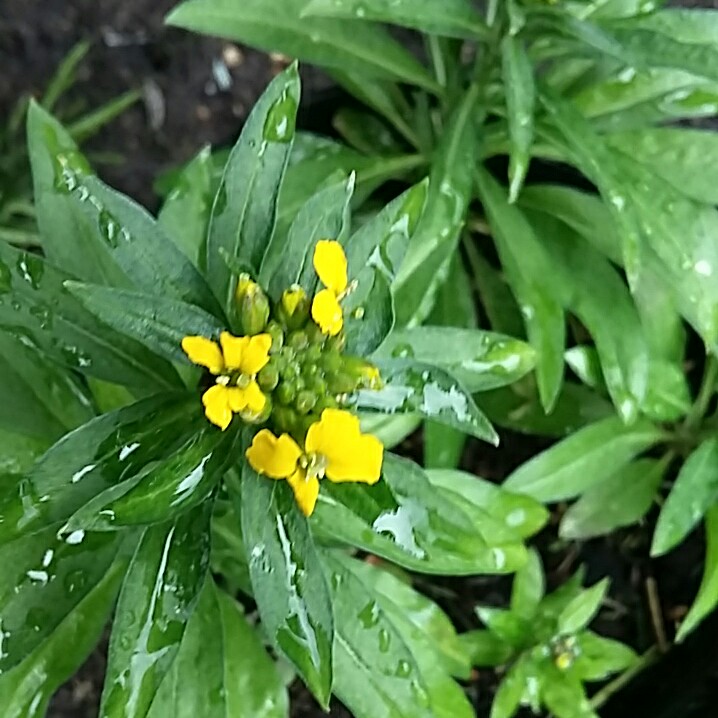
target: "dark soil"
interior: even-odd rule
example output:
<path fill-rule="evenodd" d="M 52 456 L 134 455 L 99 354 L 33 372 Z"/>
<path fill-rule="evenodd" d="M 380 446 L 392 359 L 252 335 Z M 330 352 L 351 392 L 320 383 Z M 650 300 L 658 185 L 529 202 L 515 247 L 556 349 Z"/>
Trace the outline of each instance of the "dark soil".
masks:
<path fill-rule="evenodd" d="M 65 104 L 66 110 L 95 107 L 132 88 L 141 89 L 144 98 L 91 141 L 88 149 L 103 157 L 115 154 L 116 160 L 99 168 L 106 181 L 154 210 L 158 201 L 152 189 L 153 179 L 162 171 L 189 159 L 205 144 L 225 144 L 233 141 L 252 105 L 272 76 L 284 67 L 285 60 L 228 43 L 163 27 L 162 18 L 176 1 L 163 0 L 0 0 L 0 118 L 5 117 L 21 94 L 40 95 L 55 67 L 78 40 L 89 39 L 94 45 Z M 657 562 L 647 559 L 652 520 L 642 527 L 580 545 L 567 545 L 556 537 L 560 506 L 553 522 L 536 540 L 548 569 L 550 586 L 558 585 L 582 563 L 587 565 L 589 583 L 607 575 L 612 578 L 611 607 L 603 611 L 596 627 L 604 633 L 627 641 L 641 651 L 656 643 L 655 621 L 650 618 L 646 593 L 647 580 L 654 579 L 661 605 L 661 618 L 669 636 L 697 590 L 702 562 L 701 541 L 688 542 L 682 549 Z M 709 706 L 710 691 L 716 706 L 718 678 L 715 650 L 718 620 L 707 623 L 703 631 L 608 704 L 602 714 L 607 718 L 694 718 L 715 713 L 691 712 L 690 705 Z M 461 631 L 477 626 L 472 609 L 477 602 L 503 604 L 508 597 L 509 580 L 486 577 L 458 579 L 419 580 L 421 588 L 444 607 Z M 95 718 L 104 674 L 106 644 L 92 655 L 79 673 L 58 692 L 49 710 L 49 718 Z M 463 468 L 497 482 L 545 446 L 544 442 L 506 432 L 499 450 L 472 441 L 465 452 Z M 331 85 L 320 72 L 303 68 L 305 107 L 313 106 L 312 126 L 329 126 L 329 117 L 317 110 Z M 466 689 L 480 718 L 488 716 L 496 679 L 493 672 L 477 673 Z M 297 684 L 292 687 L 292 718 L 316 718 L 323 714 L 304 688 Z M 329 714 L 334 718 L 352 718 L 340 704 L 334 703 Z M 687 2 L 682 5 L 714 7 L 718 2 Z M 710 647 L 713 666 L 702 660 Z M 416 454 L 416 443 L 407 444 L 407 453 Z M 671 703 L 669 697 L 682 696 L 679 703 Z M 685 680 L 687 665 L 693 684 Z M 658 682 L 665 688 L 653 691 Z"/>

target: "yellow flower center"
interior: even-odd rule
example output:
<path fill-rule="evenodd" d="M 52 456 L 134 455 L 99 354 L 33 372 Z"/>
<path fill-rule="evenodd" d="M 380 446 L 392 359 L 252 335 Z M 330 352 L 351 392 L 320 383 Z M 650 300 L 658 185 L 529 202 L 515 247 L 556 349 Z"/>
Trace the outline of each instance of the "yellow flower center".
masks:
<path fill-rule="evenodd" d="M 307 481 L 315 479 L 324 479 L 329 461 L 324 455 L 318 453 L 312 452 L 304 454 L 298 459 L 298 466 L 305 471 Z"/>

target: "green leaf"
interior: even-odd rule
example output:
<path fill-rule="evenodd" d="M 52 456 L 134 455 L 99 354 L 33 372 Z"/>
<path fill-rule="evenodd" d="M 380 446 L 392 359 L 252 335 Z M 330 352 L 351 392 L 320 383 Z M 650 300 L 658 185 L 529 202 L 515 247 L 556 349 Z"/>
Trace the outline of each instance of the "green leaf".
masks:
<path fill-rule="evenodd" d="M 0 374 L 4 377 L 0 389 L 0 426 L 9 431 L 49 442 L 58 438 L 67 431 L 90 419 L 93 415 L 90 397 L 73 375 L 55 364 L 34 348 L 3 331 L 0 335 Z"/>
<path fill-rule="evenodd" d="M 446 0 L 439 5 L 433 0 L 397 0 L 390 2 L 382 0 L 312 0 L 302 12 L 302 16 L 334 17 L 351 20 L 360 20 L 394 24 L 437 35 L 471 39 L 488 36 L 488 29 L 481 16 L 468 0 Z"/>
<path fill-rule="evenodd" d="M 678 545 L 702 519 L 708 509 L 718 501 L 718 439 L 708 439 L 692 452 L 682 467 L 670 493 L 660 512 L 651 548 L 651 555 L 660 556 L 670 551 Z"/>
<path fill-rule="evenodd" d="M 461 431 L 440 423 L 431 421 L 425 421 L 423 430 L 424 446 L 424 464 L 426 468 L 435 469 L 455 469 L 461 460 L 468 437 Z"/>
<path fill-rule="evenodd" d="M 267 51 L 276 51 L 321 66 L 359 73 L 372 77 L 391 79 L 418 85 L 430 90 L 437 89 L 429 73 L 400 45 L 378 26 L 367 24 L 347 23 L 340 20 L 301 17 L 306 0 L 276 0 L 270 14 L 263 0 L 244 0 L 241 7 L 231 0 L 189 0 L 176 7 L 165 20 L 168 24 L 224 37 Z"/>
<path fill-rule="evenodd" d="M 676 638 L 679 642 L 684 640 L 714 609 L 718 603 L 718 506 L 712 506 L 706 513 L 705 519 L 707 551 L 704 563 L 704 573 L 697 596 L 687 615 L 681 625 Z"/>
<path fill-rule="evenodd" d="M 396 446 L 413 433 L 422 423 L 421 418 L 413 414 L 387 415 L 372 413 L 360 413 L 361 425 L 362 432 L 374 434 L 382 443 L 387 450 Z"/>
<path fill-rule="evenodd" d="M 579 676 L 581 681 L 597 681 L 604 680 L 612 674 L 625 670 L 635 665 L 638 659 L 637 655 L 632 649 L 616 640 L 605 638 L 589 631 L 583 631 L 576 636 L 577 657 L 570 671 Z"/>
<path fill-rule="evenodd" d="M 357 276 L 357 289 L 350 294 L 343 303 L 345 317 L 346 351 L 355 355 L 368 356 L 382 344 L 394 325 L 394 309 L 391 288 L 387 277 L 379 270 L 369 266 Z"/>
<path fill-rule="evenodd" d="M 241 484 L 241 525 L 247 553 L 252 587 L 264 628 L 272 644 L 290 660 L 319 702 L 325 707 L 328 703 L 332 687 L 332 647 L 334 636 L 334 624 L 331 601 L 321 564 L 306 518 L 300 513 L 287 482 L 277 483 L 259 475 L 243 462 Z"/>
<path fill-rule="evenodd" d="M 388 359 L 376 361 L 384 386 L 378 390 L 361 390 L 351 396 L 350 401 L 359 411 L 374 411 L 388 414 L 403 413 L 413 413 L 448 425 L 491 443 L 498 444 L 498 437 L 491 425 L 476 405 L 472 397 L 452 375 L 442 369 L 408 359 Z"/>
<path fill-rule="evenodd" d="M 335 486 L 327 482 L 323 485 L 312 521 L 313 533 L 325 541 L 346 543 L 383 557 L 411 570 L 432 574 L 506 573 L 514 570 L 525 561 L 525 550 L 516 538 L 503 534 L 501 543 L 489 544 L 466 511 L 452 500 L 448 492 L 439 491 L 428 481 L 425 473 L 414 462 L 386 453 L 384 458 L 383 481 L 372 487 L 353 485 Z"/>
<path fill-rule="evenodd" d="M 433 157 L 426 208 L 409 246 L 405 260 L 394 285 L 398 326 L 418 324 L 430 314 L 437 292 L 446 279 L 466 218 L 466 213 L 472 197 L 474 164 L 476 160 L 477 139 L 475 112 L 479 97 L 478 86 L 473 84 L 449 120 Z"/>
<path fill-rule="evenodd" d="M 652 459 L 640 459 L 623 467 L 607 478 L 586 491 L 568 510 L 563 516 L 560 527 L 560 536 L 565 539 L 585 539 L 609 534 L 618 528 L 636 523 L 649 511 L 663 479 L 667 466 L 666 462 Z"/>
<path fill-rule="evenodd" d="M 563 609 L 558 618 L 558 628 L 562 633 L 571 635 L 586 627 L 593 619 L 599 610 L 607 591 L 609 584 L 609 579 L 604 579 L 590 588 L 582 592 L 576 597 Z"/>
<path fill-rule="evenodd" d="M 339 554 L 334 554 L 344 567 L 352 572 L 373 593 L 378 604 L 390 619 L 414 653 L 421 653 L 429 658 L 433 668 L 465 679 L 469 677 L 471 665 L 468 654 L 448 616 L 433 602 L 414 589 L 408 581 L 403 580 L 390 569 L 384 570 L 367 562 L 346 558 L 342 560 Z"/>
<path fill-rule="evenodd" d="M 399 154 L 403 151 L 404 147 L 390 127 L 380 118 L 371 112 L 350 107 L 342 107 L 333 116 L 332 125 L 344 141 L 358 151 L 368 155 L 376 154 L 385 155 L 394 155 Z"/>
<path fill-rule="evenodd" d="M 184 395 L 170 394 L 152 398 L 94 419 L 58 440 L 12 490 L 0 493 L 0 545 L 26 533 L 32 533 L 52 524 L 63 521 L 101 491 L 139 473 L 150 463 L 171 455 L 177 446 L 179 427 L 196 399 Z"/>
<path fill-rule="evenodd" d="M 214 201 L 208 233 L 206 260 L 209 280 L 226 311 L 232 314 L 237 277 L 232 275 L 223 255 L 249 267 L 256 276 L 274 229 L 279 192 L 293 142 L 296 116 L 300 93 L 300 83 L 296 64 L 292 66 L 273 80 L 254 107 L 228 160 Z M 190 3 L 180 6 L 172 16 L 192 15 L 192 9 L 202 5 L 201 17 L 210 17 L 210 6 L 223 3 Z M 243 11 L 236 6 L 238 14 Z"/>
<path fill-rule="evenodd" d="M 112 486 L 99 494 L 73 514 L 62 529 L 66 533 L 82 529 L 88 531 L 106 531 L 169 521 L 209 499 L 221 479 L 226 467 L 236 459 L 238 433 L 231 431 L 223 433 L 200 417 L 198 426 L 191 426 L 183 434 L 184 443 L 177 447 L 171 455 L 156 461 L 134 477 Z"/>
<path fill-rule="evenodd" d="M 113 624 L 100 714 L 108 718 L 146 718 L 160 684 L 175 659 L 188 621 L 197 603 L 209 564 L 209 523 L 211 515 L 211 503 L 172 522 L 147 528 L 142 534 L 123 583 Z"/>
<path fill-rule="evenodd" d="M 200 151 L 179 173 L 161 208 L 158 218 L 158 222 L 168 235 L 195 266 L 201 266 L 199 262 L 204 262 L 207 231 L 209 224 L 213 198 L 216 192 L 215 167 L 215 160 L 212 156 L 211 149 L 207 146 Z"/>
<path fill-rule="evenodd" d="M 275 233 L 263 259 L 259 276 L 259 280 L 273 298 L 279 299 L 283 291 L 295 284 L 300 284 L 310 295 L 318 282 L 313 267 L 313 254 L 317 241 L 324 239 L 332 239 L 343 242 L 344 235 L 348 231 L 349 213 L 349 203 L 353 194 L 355 182 L 355 175 L 351 174 L 348 179 L 320 190 L 310 197 L 294 218 L 287 234 Z"/>
<path fill-rule="evenodd" d="M 564 363 L 563 356 L 565 341 L 565 323 L 562 308 L 554 288 L 543 281 L 543 277 L 552 276 L 551 258 L 541 244 L 523 214 L 517 207 L 510 205 L 504 191 L 485 170 L 479 169 L 476 176 L 480 195 L 491 227 L 493 236 L 500 258 L 513 292 L 521 305 L 529 341 L 537 353 L 537 380 L 542 404 L 547 413 L 554 406 L 562 384 Z"/>
<path fill-rule="evenodd" d="M 461 644 L 470 656 L 472 665 L 479 667 L 493 667 L 507 664 L 513 655 L 513 649 L 507 644 L 488 630 L 474 630 L 460 635 Z"/>
<path fill-rule="evenodd" d="M 181 346 L 182 339 L 189 335 L 198 335 L 218 340 L 220 332 L 226 328 L 225 324 L 214 316 L 195 306 L 166 297 L 67 281 L 65 286 L 87 310 L 117 331 L 141 343 L 151 351 L 172 361 L 188 364 L 189 360 Z"/>
<path fill-rule="evenodd" d="M 409 329 L 399 329 L 390 335 L 375 356 L 380 358 L 407 357 L 439 367 L 449 372 L 472 393 L 489 390 L 512 383 L 528 373 L 535 365 L 536 355 L 532 347 L 525 343 L 507 336 L 480 330 L 433 326 L 422 326 Z"/>
<path fill-rule="evenodd" d="M 0 547 L 0 558 L 3 568 L 0 578 L 0 604 L 2 608 L 1 626 L 3 642 L 0 658 L 0 674 L 19 664 L 44 643 L 108 572 L 117 554 L 120 538 L 115 534 L 76 534 L 63 539 L 56 535 L 57 526 L 51 526 L 40 533 L 22 538 Z"/>
<path fill-rule="evenodd" d="M 162 684 L 149 714 L 149 718 L 198 718 L 285 718 L 288 713 L 287 693 L 274 664 L 264 648 L 257 633 L 244 616 L 238 603 L 215 585 L 212 579 L 208 578 L 200 596 L 199 602 L 188 624 L 171 672 Z"/>
<path fill-rule="evenodd" d="M 510 185 L 509 194 L 509 202 L 515 202 L 520 192 L 528 169 L 534 137 L 534 119 L 536 96 L 532 62 L 521 40 L 508 33 L 501 42 L 501 50 L 503 77 L 506 96 L 508 130 L 511 143 L 509 174 Z"/>
<path fill-rule="evenodd" d="M 556 718 L 599 718 L 597 714 L 593 711 L 580 681 L 562 672 L 550 662 L 546 661 L 541 664 L 541 670 L 539 674 L 539 680 L 541 684 L 541 700 Z"/>
<path fill-rule="evenodd" d="M 373 591 L 348 568 L 355 562 L 327 554 L 325 561 L 330 572 L 337 626 L 335 663 L 336 673 L 335 693 L 340 700 L 349 707 L 356 718 L 375 718 L 379 713 L 387 718 L 403 718 L 411 709 L 411 715 L 420 718 L 469 718 L 473 713 L 461 690 L 441 672 L 428 670 L 421 654 L 413 652 L 395 625 L 391 615 L 385 610 Z"/>
<path fill-rule="evenodd" d="M 541 559 L 537 551 L 533 549 L 528 552 L 528 562 L 518 570 L 514 578 L 511 596 L 511 611 L 529 621 L 534 616 L 545 593 L 545 579 Z"/>
<path fill-rule="evenodd" d="M 44 452 L 48 448 L 50 441 L 42 439 L 33 438 L 0 429 L 0 473 L 10 473 L 19 474 L 27 471 Z"/>
<path fill-rule="evenodd" d="M 631 426 L 626 426 L 616 417 L 610 417 L 585 427 L 522 465 L 507 478 L 503 487 L 516 492 L 525 494 L 544 502 L 554 502 L 578 496 L 589 488 L 598 484 L 609 477 L 626 464 L 635 456 L 664 438 L 662 431 L 651 423 L 640 419 Z"/>
<path fill-rule="evenodd" d="M 527 677 L 527 658 L 523 655 L 510 668 L 502 680 L 494 697 L 491 709 L 490 718 L 512 718 L 518 709 L 526 687 Z"/>
<path fill-rule="evenodd" d="M 427 325 L 453 326 L 465 329 L 476 329 L 478 325 L 476 298 L 473 291 L 472 280 L 458 251 L 451 262 L 447 279 L 437 293 L 435 304 L 427 319 Z"/>
<path fill-rule="evenodd" d="M 652 360 L 649 366 L 648 391 L 641 407 L 646 416 L 656 421 L 676 421 L 687 415 L 691 407 L 691 398 L 687 375 L 680 365 L 664 360 Z"/>
<path fill-rule="evenodd" d="M 75 608 L 62 621 L 48 638 L 39 647 L 12 670 L 0 676 L 0 693 L 3 697 L 3 718 L 41 718 L 45 716 L 50 699 L 57 689 L 76 673 L 99 641 L 115 600 L 124 568 L 124 562 L 117 561 L 110 569 L 105 576 Z"/>
<path fill-rule="evenodd" d="M 478 617 L 489 630 L 506 644 L 517 650 L 523 650 L 531 637 L 531 623 L 512 611 L 506 609 L 484 606 L 477 606 L 475 610 Z"/>
<path fill-rule="evenodd" d="M 433 486 L 443 489 L 448 496 L 464 506 L 473 506 L 486 512 L 489 516 L 502 522 L 508 530 L 525 539 L 537 533 L 548 521 L 548 511 L 540 504 L 529 497 L 513 493 L 493 483 L 463 471 L 447 469 L 431 469 L 426 471 L 426 475 Z"/>
<path fill-rule="evenodd" d="M 38 255 L 19 251 L 2 242 L 0 246 L 0 293 L 4 297 L 0 308 L 0 329 L 19 339 L 24 344 L 30 343 L 48 356 L 52 360 L 88 375 L 148 392 L 178 385 L 179 379 L 171 366 L 134 341 L 125 338 L 98 321 L 81 306 L 65 289 L 64 283 L 69 277 L 47 263 Z"/>

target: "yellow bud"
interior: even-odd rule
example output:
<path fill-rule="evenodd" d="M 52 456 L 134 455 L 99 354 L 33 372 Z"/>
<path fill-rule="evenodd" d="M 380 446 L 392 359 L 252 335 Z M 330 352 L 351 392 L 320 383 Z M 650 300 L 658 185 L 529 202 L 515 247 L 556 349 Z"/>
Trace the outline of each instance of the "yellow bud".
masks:
<path fill-rule="evenodd" d="M 266 327 L 270 311 L 269 301 L 261 287 L 246 274 L 241 274 L 238 279 L 236 294 L 239 318 L 241 323 L 243 332 L 249 337 L 263 332 Z"/>
<path fill-rule="evenodd" d="M 295 329 L 304 325 L 309 315 L 309 301 L 305 291 L 300 285 L 293 285 L 283 292 L 280 302 L 282 318 L 289 329 Z"/>

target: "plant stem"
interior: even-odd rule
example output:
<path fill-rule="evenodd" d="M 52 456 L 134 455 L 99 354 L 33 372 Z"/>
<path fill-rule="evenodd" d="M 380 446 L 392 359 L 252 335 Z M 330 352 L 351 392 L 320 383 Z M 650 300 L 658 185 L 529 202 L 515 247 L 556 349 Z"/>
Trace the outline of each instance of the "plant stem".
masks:
<path fill-rule="evenodd" d="M 591 707 L 595 710 L 602 706 L 616 693 L 631 681 L 638 674 L 658 660 L 662 654 L 657 646 L 653 646 L 640 657 L 636 664 L 621 674 L 605 686 L 593 696 L 590 702 Z"/>
<path fill-rule="evenodd" d="M 718 363 L 713 355 L 709 355 L 706 364 L 700 389 L 692 408 L 683 425 L 683 430 L 686 432 L 693 430 L 700 424 L 708 408 L 708 405 L 715 391 L 716 381 L 718 377 Z"/>

